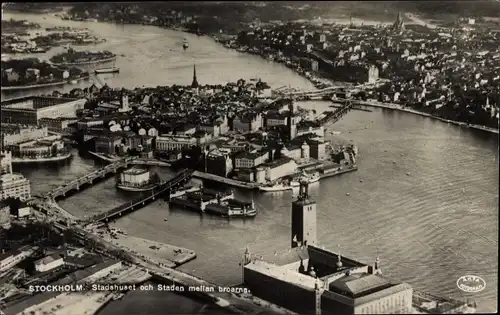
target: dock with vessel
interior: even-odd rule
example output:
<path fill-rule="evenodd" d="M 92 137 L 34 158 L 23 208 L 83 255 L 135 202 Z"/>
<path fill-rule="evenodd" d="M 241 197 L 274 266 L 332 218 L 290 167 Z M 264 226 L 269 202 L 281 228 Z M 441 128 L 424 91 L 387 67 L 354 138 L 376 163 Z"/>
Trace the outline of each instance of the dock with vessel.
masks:
<path fill-rule="evenodd" d="M 217 215 L 224 217 L 254 217 L 257 213 L 254 202 L 247 202 L 236 199 L 233 192 L 221 192 L 201 187 L 188 186 L 170 193 L 169 197 L 169 203 L 171 206 L 194 210 L 203 213 L 207 213 Z"/>

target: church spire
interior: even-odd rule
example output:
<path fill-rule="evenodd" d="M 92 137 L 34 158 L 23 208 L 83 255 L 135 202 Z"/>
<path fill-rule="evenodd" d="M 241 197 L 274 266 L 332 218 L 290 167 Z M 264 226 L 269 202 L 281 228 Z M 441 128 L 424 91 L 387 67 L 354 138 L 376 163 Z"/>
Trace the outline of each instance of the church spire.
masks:
<path fill-rule="evenodd" d="M 199 84 L 197 80 L 196 70 L 196 66 L 194 63 L 193 68 L 193 80 L 191 86 L 193 88 L 198 88 L 199 86 Z"/>

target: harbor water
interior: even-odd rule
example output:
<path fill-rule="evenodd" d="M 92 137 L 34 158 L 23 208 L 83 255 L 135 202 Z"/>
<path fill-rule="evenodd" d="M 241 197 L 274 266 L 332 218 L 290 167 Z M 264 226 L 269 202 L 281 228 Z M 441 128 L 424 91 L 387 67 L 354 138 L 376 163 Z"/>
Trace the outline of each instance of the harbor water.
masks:
<path fill-rule="evenodd" d="M 412 114 L 372 107 L 372 112 L 352 111 L 329 129 L 325 138 L 334 142 L 355 142 L 359 149 L 358 171 L 325 179 L 312 187 L 312 193 L 318 204 L 318 234 L 319 244 L 333 250 L 340 248 L 343 255 L 371 264 L 379 254 L 384 275 L 410 283 L 414 288 L 447 297 L 475 299 L 480 312 L 493 312 L 497 310 L 498 223 L 498 135 L 471 130 Z M 149 86 L 191 83 L 192 65 L 196 63 L 198 82 L 223 83 L 241 78 L 261 78 L 275 88 L 284 85 L 311 89 L 311 84 L 281 65 L 226 49 L 208 38 L 147 26 L 61 21 L 56 18 L 22 14 L 5 14 L 5 18 L 26 19 L 44 26 L 66 25 L 90 28 L 109 41 L 87 49 L 110 50 L 120 56 L 116 62 L 121 73 L 100 76 L 112 87 L 134 88 L 138 84 Z M 233 285 L 241 282 L 241 269 L 238 265 L 245 247 L 258 256 L 271 257 L 287 251 L 290 243 L 290 207 L 293 192 L 263 193 L 235 190 L 236 196 L 248 200 L 254 198 L 259 214 L 253 219 L 229 219 L 169 208 L 165 201 L 157 201 L 116 221 L 115 226 L 135 236 L 182 246 L 197 251 L 197 259 L 185 265 L 181 269 L 222 285 Z M 101 314 L 125 313 L 130 314 L 164 314 L 166 309 L 172 309 L 172 313 L 192 313 L 207 309 L 195 301 L 162 292 L 132 292 L 121 301 L 110 303 Z M 110 208 L 130 199 L 131 195 L 116 190 L 114 179 L 109 179 L 59 202 L 61 206 L 78 216 L 90 215 Z M 34 193 L 46 191 L 98 167 L 93 160 L 81 158 L 76 152 L 71 160 L 57 165 L 24 168 L 20 170 L 32 181 Z M 456 281 L 463 275 L 480 275 L 486 282 L 486 288 L 478 293 L 464 293 L 457 288 Z M 321 102 L 306 102 L 299 105 L 318 111 L 327 110 L 328 104 Z M 32 91 L 14 94 L 2 94 L 2 100 L 6 97 L 29 95 Z M 167 170 L 154 168 L 165 178 L 173 175 Z M 182 41 L 185 36 L 189 42 L 189 49 L 183 52 Z M 67 91 L 82 84 L 61 88 Z"/>

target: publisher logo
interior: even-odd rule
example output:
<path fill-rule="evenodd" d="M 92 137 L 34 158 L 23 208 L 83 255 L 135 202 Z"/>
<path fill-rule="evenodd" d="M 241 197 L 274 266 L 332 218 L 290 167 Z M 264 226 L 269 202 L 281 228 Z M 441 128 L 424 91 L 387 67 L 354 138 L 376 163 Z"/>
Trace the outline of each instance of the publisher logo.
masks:
<path fill-rule="evenodd" d="M 485 280 L 480 277 L 472 275 L 461 276 L 457 281 L 457 287 L 461 290 L 465 292 L 471 293 L 475 293 L 480 292 L 484 290 L 486 286 L 486 284 Z"/>

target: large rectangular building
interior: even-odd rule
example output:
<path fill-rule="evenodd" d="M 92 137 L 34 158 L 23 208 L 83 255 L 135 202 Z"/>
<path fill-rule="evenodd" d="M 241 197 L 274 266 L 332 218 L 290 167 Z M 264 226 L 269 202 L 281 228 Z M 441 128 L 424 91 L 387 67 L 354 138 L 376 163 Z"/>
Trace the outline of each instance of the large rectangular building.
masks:
<path fill-rule="evenodd" d="M 76 114 L 77 110 L 83 109 L 86 102 L 86 99 L 49 97 L 34 96 L 32 97 L 26 97 L 5 101 L 1 103 L 1 119 L 2 123 L 9 123 L 31 125 L 38 125 L 40 119 L 47 118 L 72 118 L 77 116 Z"/>
<path fill-rule="evenodd" d="M 381 275 L 380 265 L 378 257 L 372 266 L 344 257 L 339 253 L 335 253 L 316 246 L 316 203 L 308 197 L 307 184 L 301 184 L 298 200 L 293 203 L 292 210 L 291 249 L 283 255 L 275 255 L 272 262 L 268 262 L 261 259 L 252 258 L 247 247 L 243 264 L 244 283 L 252 292 L 256 296 L 300 314 L 348 315 L 357 314 L 412 314 L 412 300 L 413 290 L 407 283 L 391 283 Z"/>

